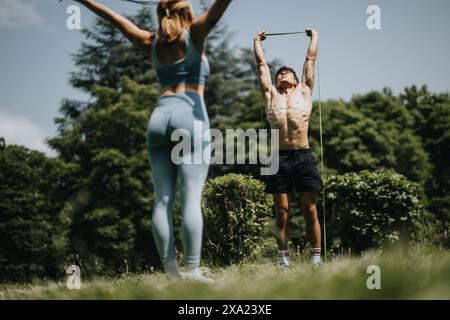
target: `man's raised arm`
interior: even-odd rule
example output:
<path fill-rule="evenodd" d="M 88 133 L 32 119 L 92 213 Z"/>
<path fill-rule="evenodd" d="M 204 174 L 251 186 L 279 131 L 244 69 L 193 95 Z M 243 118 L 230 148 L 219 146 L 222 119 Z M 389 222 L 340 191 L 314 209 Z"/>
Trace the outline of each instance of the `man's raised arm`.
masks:
<path fill-rule="evenodd" d="M 310 89 L 312 94 L 314 86 L 314 72 L 315 62 L 317 57 L 318 51 L 318 32 L 313 29 L 305 29 L 306 33 L 311 39 L 303 69 L 302 79 L 302 83 L 306 84 Z"/>
<path fill-rule="evenodd" d="M 266 38 L 266 33 L 267 32 L 263 31 L 256 36 L 254 40 L 254 50 L 256 61 L 258 67 L 259 77 L 260 89 L 263 95 L 266 100 L 266 102 L 270 101 L 271 92 L 272 88 L 272 83 L 269 66 L 268 65 L 265 58 L 262 43 Z"/>

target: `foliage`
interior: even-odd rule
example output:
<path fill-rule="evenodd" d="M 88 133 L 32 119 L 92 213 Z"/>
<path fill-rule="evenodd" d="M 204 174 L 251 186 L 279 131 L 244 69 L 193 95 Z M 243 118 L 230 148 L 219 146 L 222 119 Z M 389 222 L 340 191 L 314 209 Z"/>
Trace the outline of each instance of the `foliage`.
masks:
<path fill-rule="evenodd" d="M 64 205 L 63 199 L 70 187 L 70 181 L 65 179 L 72 169 L 57 159 L 48 159 L 43 154 L 18 146 L 2 146 L 0 150 L 0 247 L 0 280 L 31 280 L 36 277 L 50 276 L 54 277 L 63 272 L 65 263 L 69 262 L 69 240 L 68 236 L 70 219 L 61 211 Z"/>
<path fill-rule="evenodd" d="M 272 215 L 272 198 L 264 192 L 264 184 L 248 176 L 230 174 L 207 181 L 204 191 L 204 215 L 205 221 L 204 225 L 205 233 L 204 250 L 209 259 L 220 264 L 230 264 L 239 261 L 244 258 L 250 258 L 266 249 L 269 232 L 268 224 Z"/>
<path fill-rule="evenodd" d="M 375 172 L 363 171 L 359 173 L 350 173 L 340 176 L 330 176 L 326 183 L 326 201 L 329 215 L 331 215 L 329 236 L 341 242 L 341 246 L 359 252 L 372 248 L 381 248 L 386 245 L 395 243 L 402 239 L 406 241 L 413 239 L 417 240 L 418 231 L 423 221 L 423 204 L 420 197 L 419 186 L 415 183 L 409 181 L 404 177 L 393 172 Z"/>

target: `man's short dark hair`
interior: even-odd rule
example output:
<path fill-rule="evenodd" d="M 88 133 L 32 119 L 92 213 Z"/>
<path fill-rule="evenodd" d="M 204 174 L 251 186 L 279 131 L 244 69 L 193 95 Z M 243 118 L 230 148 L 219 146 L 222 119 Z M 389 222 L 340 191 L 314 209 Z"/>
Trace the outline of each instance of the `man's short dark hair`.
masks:
<path fill-rule="evenodd" d="M 283 72 L 284 71 L 288 71 L 292 73 L 293 73 L 295 80 L 296 78 L 297 84 L 299 84 L 299 80 L 297 75 L 294 69 L 291 68 L 286 66 L 284 66 L 280 68 L 277 72 L 275 78 L 275 82 L 277 78 L 278 78 L 279 74 Z"/>

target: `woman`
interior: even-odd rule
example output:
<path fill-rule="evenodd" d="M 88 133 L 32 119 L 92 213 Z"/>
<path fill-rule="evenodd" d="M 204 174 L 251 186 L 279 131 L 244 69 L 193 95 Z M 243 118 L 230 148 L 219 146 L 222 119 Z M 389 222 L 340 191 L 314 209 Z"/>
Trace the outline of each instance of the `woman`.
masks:
<path fill-rule="evenodd" d="M 98 15 L 113 23 L 131 42 L 141 47 L 149 53 L 161 84 L 161 96 L 149 122 L 147 137 L 147 143 L 155 193 L 155 199 L 152 217 L 154 238 L 165 270 L 170 278 L 185 278 L 201 281 L 212 281 L 202 275 L 200 269 L 200 257 L 202 241 L 203 218 L 201 210 L 201 197 L 209 166 L 209 161 L 175 164 L 171 157 L 172 148 L 171 135 L 176 129 L 183 129 L 191 139 L 191 150 L 182 155 L 182 160 L 209 158 L 201 156 L 209 150 L 207 143 L 199 144 L 194 142 L 194 124 L 201 125 L 203 134 L 209 127 L 209 120 L 203 97 L 205 83 L 210 71 L 208 61 L 203 55 L 205 38 L 225 12 L 232 0 L 216 0 L 201 16 L 195 17 L 188 0 L 161 0 L 157 7 L 159 29 L 157 33 L 142 30 L 125 18 L 93 0 L 77 0 Z M 175 252 L 172 220 L 172 208 L 176 194 L 175 186 L 178 177 L 181 181 L 182 221 L 184 254 L 186 273 L 180 274 Z"/>

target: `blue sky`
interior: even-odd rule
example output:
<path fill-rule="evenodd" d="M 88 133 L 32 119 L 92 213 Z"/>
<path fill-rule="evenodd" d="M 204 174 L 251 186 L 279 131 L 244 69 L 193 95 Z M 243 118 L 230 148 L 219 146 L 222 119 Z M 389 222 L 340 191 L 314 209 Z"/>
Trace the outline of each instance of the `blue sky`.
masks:
<path fill-rule="evenodd" d="M 450 23 L 450 1 L 444 0 L 309 0 L 234 0 L 223 20 L 234 33 L 234 44 L 239 47 L 250 47 L 254 35 L 263 28 L 270 32 L 296 31 L 309 27 L 315 27 L 320 33 L 321 86 L 323 98 L 342 98 L 348 100 L 354 94 L 390 87 L 397 93 L 412 84 L 427 84 L 432 91 L 450 91 L 450 43 L 449 39 Z M 80 32 L 66 29 L 67 7 L 76 3 L 70 0 L 60 3 L 56 0 L 0 0 L 0 136 L 6 137 L 7 143 L 14 143 L 50 153 L 43 140 L 56 134 L 56 127 L 53 123 L 63 98 L 82 99 L 88 98 L 68 85 L 70 72 L 75 70 L 71 57 L 78 49 L 84 39 Z M 277 58 L 298 70 L 302 67 L 308 42 L 304 36 L 272 37 L 264 43 L 268 59 Z M 381 8 L 381 30 L 369 30 L 366 25 L 367 16 L 366 9 L 374 3 Z M 140 6 L 115 0 L 97 0 L 120 13 L 133 14 Z M 92 24 L 94 15 L 82 8 L 82 26 L 87 27 Z M 194 9 L 199 12 L 199 0 L 191 0 Z"/>

